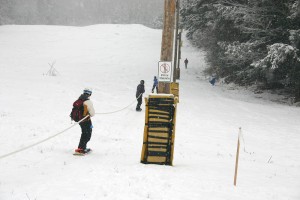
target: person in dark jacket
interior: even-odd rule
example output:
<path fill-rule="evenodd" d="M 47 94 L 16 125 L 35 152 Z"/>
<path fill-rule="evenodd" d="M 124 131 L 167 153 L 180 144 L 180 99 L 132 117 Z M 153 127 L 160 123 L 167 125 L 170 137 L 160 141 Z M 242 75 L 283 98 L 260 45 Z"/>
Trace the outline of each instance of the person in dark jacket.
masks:
<path fill-rule="evenodd" d="M 136 111 L 141 111 L 142 109 L 140 107 L 142 103 L 142 96 L 145 91 L 144 84 L 144 80 L 141 80 L 139 86 L 138 84 L 136 94 L 137 102 Z"/>
<path fill-rule="evenodd" d="M 187 58 L 184 60 L 185 66 L 186 70 L 187 68 L 188 62 L 189 62 Z"/>
<path fill-rule="evenodd" d="M 216 81 L 216 77 L 214 76 L 212 76 L 209 81 L 210 82 L 212 86 L 214 86 Z"/>
<path fill-rule="evenodd" d="M 153 82 L 154 80 L 153 84 L 152 93 L 154 93 L 154 89 L 156 88 L 156 93 L 158 93 L 158 81 L 155 75 L 154 77 L 154 78 Z"/>

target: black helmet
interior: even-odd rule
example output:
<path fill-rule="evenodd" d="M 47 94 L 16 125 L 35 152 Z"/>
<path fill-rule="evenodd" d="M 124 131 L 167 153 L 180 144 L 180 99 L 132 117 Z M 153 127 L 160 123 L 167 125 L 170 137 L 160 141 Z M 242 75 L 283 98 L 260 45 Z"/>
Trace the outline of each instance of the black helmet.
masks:
<path fill-rule="evenodd" d="M 144 80 L 141 80 L 140 83 L 143 84 L 144 84 Z"/>

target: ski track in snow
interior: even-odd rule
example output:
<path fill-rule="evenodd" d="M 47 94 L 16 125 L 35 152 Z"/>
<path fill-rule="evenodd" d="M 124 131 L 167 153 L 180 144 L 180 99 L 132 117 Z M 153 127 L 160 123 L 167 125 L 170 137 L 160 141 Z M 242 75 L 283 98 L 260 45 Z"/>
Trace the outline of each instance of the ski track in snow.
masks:
<path fill-rule="evenodd" d="M 175 141 L 174 166 L 146 165 L 139 163 L 143 139 L 144 112 L 135 112 L 135 102 L 125 110 L 113 114 L 97 115 L 93 118 L 93 134 L 88 146 L 94 149 L 92 153 L 83 157 L 76 157 L 71 154 L 79 142 L 80 130 L 78 126 L 46 142 L 24 151 L 0 160 L 0 200 L 49 199 L 77 200 L 120 199 L 141 200 L 145 199 L 160 200 L 197 200 L 201 199 L 210 200 L 222 199 L 265 200 L 281 199 L 300 200 L 300 150 L 299 145 L 300 141 L 299 108 L 282 105 L 256 98 L 249 92 L 229 91 L 222 85 L 211 86 L 201 72 L 205 68 L 204 53 L 194 48 L 184 39 L 182 52 L 180 88 Z M 84 87 L 93 87 L 92 99 L 97 113 L 104 113 L 121 109 L 133 102 L 137 85 L 141 79 L 145 80 L 146 90 L 144 97 L 151 92 L 153 76 L 157 74 L 157 66 L 160 56 L 161 30 L 153 30 L 140 25 L 98 25 L 83 27 L 43 26 L 11 26 L 0 26 L 0 136 L 0 149 L 1 155 L 20 149 L 53 135 L 70 126 L 69 115 L 73 101 L 80 95 Z M 234 167 L 238 130 L 242 126 L 243 140 L 241 146 L 237 186 L 233 186 Z M 59 76 L 46 76 L 52 62 Z M 189 58 L 188 68 L 184 69 L 183 59 Z"/>

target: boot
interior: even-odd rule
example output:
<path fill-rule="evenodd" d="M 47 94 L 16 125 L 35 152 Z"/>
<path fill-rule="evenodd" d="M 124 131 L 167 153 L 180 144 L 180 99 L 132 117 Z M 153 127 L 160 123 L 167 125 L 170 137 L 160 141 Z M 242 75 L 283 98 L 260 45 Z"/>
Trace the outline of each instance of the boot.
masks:
<path fill-rule="evenodd" d="M 76 151 L 74 152 L 79 153 L 84 153 L 84 150 L 80 148 L 78 148 L 74 150 Z"/>

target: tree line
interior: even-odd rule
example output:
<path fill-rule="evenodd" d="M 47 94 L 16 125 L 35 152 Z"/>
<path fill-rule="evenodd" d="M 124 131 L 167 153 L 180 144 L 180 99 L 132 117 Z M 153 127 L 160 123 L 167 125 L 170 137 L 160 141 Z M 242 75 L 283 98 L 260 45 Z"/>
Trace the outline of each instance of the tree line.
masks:
<path fill-rule="evenodd" d="M 152 27 L 162 26 L 158 19 L 160 19 L 163 13 L 163 1 L 159 0 L 100 0 L 0 0 L 0 25 L 7 24 L 33 24 L 56 25 L 71 25 L 78 26 L 96 24 L 143 24 Z"/>
<path fill-rule="evenodd" d="M 207 53 L 207 61 L 209 65 L 205 72 L 209 74 L 216 74 L 219 78 L 223 78 L 228 83 L 233 82 L 237 84 L 246 86 L 255 85 L 262 89 L 277 89 L 285 92 L 289 95 L 296 98 L 296 101 L 300 101 L 300 0 L 193 0 L 183 0 L 181 10 L 181 24 L 187 31 L 187 37 L 196 46 L 204 49 Z"/>

